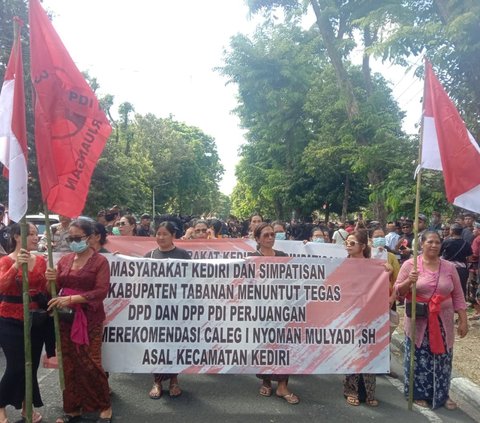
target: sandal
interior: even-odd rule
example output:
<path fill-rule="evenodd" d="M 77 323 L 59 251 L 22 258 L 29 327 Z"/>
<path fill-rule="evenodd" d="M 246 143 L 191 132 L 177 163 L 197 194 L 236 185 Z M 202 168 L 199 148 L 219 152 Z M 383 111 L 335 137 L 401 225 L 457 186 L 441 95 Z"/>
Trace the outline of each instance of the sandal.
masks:
<path fill-rule="evenodd" d="M 367 405 L 371 407 L 377 407 L 379 404 L 378 400 L 374 399 L 367 399 L 366 402 Z"/>
<path fill-rule="evenodd" d="M 150 389 L 149 396 L 150 398 L 156 400 L 161 398 L 163 391 L 162 393 L 162 388 L 160 384 L 154 383 L 151 390 Z"/>
<path fill-rule="evenodd" d="M 178 384 L 174 383 L 169 386 L 169 396 L 173 398 L 178 397 L 182 394 L 182 390 L 180 388 Z"/>
<path fill-rule="evenodd" d="M 291 393 L 284 395 L 275 394 L 277 395 L 277 397 L 284 399 L 288 404 L 292 404 L 293 405 L 298 404 L 300 400 L 299 399 L 295 394 Z"/>
<path fill-rule="evenodd" d="M 360 402 L 358 398 L 353 396 L 348 396 L 347 395 L 346 400 L 349 405 L 355 406 L 359 406 L 360 404 Z"/>
<path fill-rule="evenodd" d="M 414 400 L 414 403 L 418 406 L 424 408 L 429 408 L 429 405 L 427 401 L 423 400 Z"/>
<path fill-rule="evenodd" d="M 81 415 L 75 415 L 64 414 L 63 416 L 56 419 L 56 423 L 72 423 L 78 421 L 80 418 L 81 420 Z"/>
<path fill-rule="evenodd" d="M 458 408 L 458 407 L 457 403 L 449 398 L 448 398 L 445 403 L 444 406 L 449 410 L 454 410 Z"/>
<path fill-rule="evenodd" d="M 41 423 L 43 419 L 42 415 L 38 412 L 37 411 L 33 411 L 32 416 L 32 423 Z M 24 414 L 23 413 L 21 414 L 22 420 L 22 421 L 26 421 L 26 418 Z M 7 423 L 8 423 L 8 419 L 7 418 Z"/>
<path fill-rule="evenodd" d="M 269 397 L 272 395 L 272 386 L 262 385 L 259 390 L 259 394 L 262 396 Z"/>

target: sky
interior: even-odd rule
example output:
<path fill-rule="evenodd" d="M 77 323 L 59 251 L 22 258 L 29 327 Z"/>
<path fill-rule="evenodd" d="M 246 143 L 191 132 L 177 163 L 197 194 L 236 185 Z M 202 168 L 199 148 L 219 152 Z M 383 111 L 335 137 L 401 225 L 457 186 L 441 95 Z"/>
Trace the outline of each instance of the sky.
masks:
<path fill-rule="evenodd" d="M 223 65 L 224 50 L 228 49 L 230 38 L 238 33 L 252 34 L 260 18 L 250 16 L 244 0 L 134 0 L 43 0 L 43 6 L 54 15 L 53 24 L 80 71 L 88 71 L 100 84 L 99 95 L 110 94 L 115 96 L 114 111 L 123 102 L 127 101 L 133 104 L 136 112 L 141 114 L 152 113 L 159 117 L 172 115 L 175 119 L 200 128 L 205 133 L 215 138 L 219 156 L 226 171 L 220 184 L 220 190 L 227 195 L 231 194 L 235 183 L 235 166 L 238 161 L 238 149 L 244 140 L 244 131 L 239 126 L 239 118 L 231 112 L 237 105 L 235 85 L 227 84 L 227 79 L 213 69 Z M 409 133 L 413 133 L 421 112 L 420 99 L 422 92 L 422 83 L 400 68 L 375 62 L 371 68 L 386 75 L 391 81 L 394 94 L 403 110 L 408 112 L 403 128 Z M 309 26 L 315 22 L 312 15 L 304 24 Z"/>

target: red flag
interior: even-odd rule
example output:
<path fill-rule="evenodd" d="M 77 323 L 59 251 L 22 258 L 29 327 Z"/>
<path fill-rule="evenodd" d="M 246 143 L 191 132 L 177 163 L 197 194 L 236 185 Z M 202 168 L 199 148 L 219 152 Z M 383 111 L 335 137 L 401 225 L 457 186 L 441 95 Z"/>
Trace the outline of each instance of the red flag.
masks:
<path fill-rule="evenodd" d="M 426 60 L 425 69 L 425 88 L 423 106 L 423 127 L 422 168 L 438 170 L 442 170 L 444 175 L 446 195 L 449 202 L 471 211 L 480 212 L 480 147 L 467 129 L 455 106 L 434 74 L 431 64 Z"/>
<path fill-rule="evenodd" d="M 27 157 L 27 144 L 24 87 L 21 36 L 21 24 L 19 24 L 17 33 L 6 70 L 5 78 L 0 96 L 0 160 L 4 166 L 4 176 L 9 177 L 9 187 L 8 206 L 10 219 L 17 222 L 26 214 L 28 199 L 27 186 L 28 180 Z"/>
<path fill-rule="evenodd" d="M 111 127 L 93 92 L 72 60 L 38 0 L 30 0 L 29 20 L 30 25 L 31 76 L 36 94 L 35 105 L 35 137 L 39 174 L 43 198 L 49 209 L 59 214 L 75 217 L 81 214 L 86 200 L 92 175 L 97 161 L 111 132 Z"/>

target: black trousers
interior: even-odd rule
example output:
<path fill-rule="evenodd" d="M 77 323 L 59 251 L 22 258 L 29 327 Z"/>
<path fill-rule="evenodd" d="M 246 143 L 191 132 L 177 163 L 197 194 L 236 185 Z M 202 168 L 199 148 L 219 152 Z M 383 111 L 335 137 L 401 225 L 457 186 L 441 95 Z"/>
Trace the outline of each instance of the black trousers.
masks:
<path fill-rule="evenodd" d="M 0 407 L 3 408 L 10 404 L 17 409 L 22 408 L 22 403 L 25 397 L 25 367 L 23 329 L 23 322 L 10 319 L 0 318 L 0 345 L 6 357 L 6 367 L 5 372 L 0 382 Z M 33 403 L 34 407 L 39 407 L 43 406 L 38 385 L 37 374 L 44 342 L 44 334 L 42 328 L 32 328 L 31 333 L 32 355 Z"/>

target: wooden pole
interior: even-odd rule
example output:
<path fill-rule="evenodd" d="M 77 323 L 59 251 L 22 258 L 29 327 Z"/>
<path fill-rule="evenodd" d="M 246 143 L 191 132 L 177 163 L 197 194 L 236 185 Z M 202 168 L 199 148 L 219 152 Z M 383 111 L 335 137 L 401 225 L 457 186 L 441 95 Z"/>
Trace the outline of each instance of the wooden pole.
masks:
<path fill-rule="evenodd" d="M 31 339 L 31 323 L 29 306 L 30 304 L 29 288 L 28 271 L 28 263 L 22 263 L 22 286 L 23 306 L 24 328 L 24 347 L 25 369 L 25 398 L 24 402 L 25 412 L 25 421 L 28 423 L 32 423 L 33 404 L 33 377 L 32 362 Z M 21 245 L 23 249 L 27 249 L 27 238 L 29 229 L 24 215 L 21 220 L 20 224 L 21 232 Z"/>
<path fill-rule="evenodd" d="M 57 308 L 53 308 L 54 329 L 55 333 L 56 347 L 56 354 L 58 366 L 59 376 L 59 383 L 62 393 L 65 389 L 65 384 L 63 364 L 63 356 L 61 344 L 60 326 Z M 47 240 L 48 264 L 48 268 L 54 268 L 52 248 L 52 244 L 49 214 L 46 204 L 44 204 L 45 224 L 45 232 Z M 57 297 L 56 286 L 55 281 L 48 281 L 49 283 L 50 293 L 53 298 Z"/>
<path fill-rule="evenodd" d="M 417 272 L 418 256 L 418 249 L 420 240 L 418 238 L 418 218 L 420 206 L 421 184 L 421 179 L 422 171 L 421 167 L 422 159 L 423 131 L 423 113 L 420 126 L 419 146 L 418 159 L 416 193 L 415 210 L 414 229 L 413 252 L 413 270 Z M 411 319 L 410 340 L 411 338 L 410 349 L 409 386 L 408 409 L 412 411 L 413 405 L 414 377 L 416 341 L 416 299 L 417 295 L 416 288 L 416 282 L 412 286 L 412 306 Z"/>

